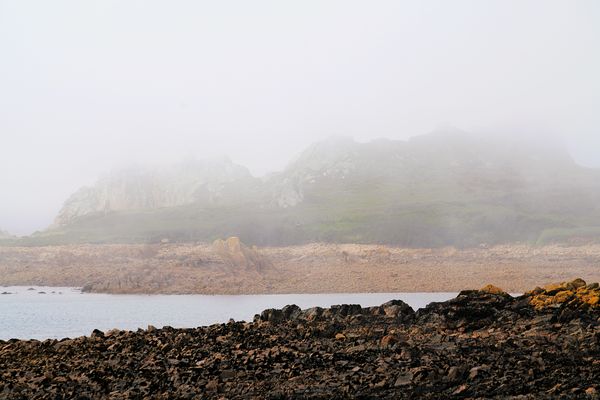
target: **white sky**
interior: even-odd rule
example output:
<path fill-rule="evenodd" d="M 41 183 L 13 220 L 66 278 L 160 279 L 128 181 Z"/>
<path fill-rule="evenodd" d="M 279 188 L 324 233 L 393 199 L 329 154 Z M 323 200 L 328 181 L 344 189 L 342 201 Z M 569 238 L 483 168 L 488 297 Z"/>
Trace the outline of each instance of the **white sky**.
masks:
<path fill-rule="evenodd" d="M 182 1 L 0 0 L 0 227 L 21 235 L 48 226 L 68 195 L 83 184 L 92 184 L 100 173 L 130 162 L 168 162 L 192 155 L 200 157 L 226 154 L 258 175 L 283 167 L 288 160 L 310 143 L 333 134 L 352 136 L 361 141 L 379 137 L 403 138 L 427 132 L 442 124 L 473 131 L 514 127 L 556 132 L 567 137 L 579 162 L 600 167 L 600 2 L 569 0 L 376 1 L 326 0 Z"/>

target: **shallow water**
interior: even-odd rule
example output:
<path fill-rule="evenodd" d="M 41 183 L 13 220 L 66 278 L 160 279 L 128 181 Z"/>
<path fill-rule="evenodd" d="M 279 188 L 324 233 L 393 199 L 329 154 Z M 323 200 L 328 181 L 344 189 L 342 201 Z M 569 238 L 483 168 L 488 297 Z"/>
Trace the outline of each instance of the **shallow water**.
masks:
<path fill-rule="evenodd" d="M 157 327 L 170 326 L 179 328 L 194 327 L 226 322 L 230 319 L 251 321 L 254 315 L 268 308 L 281 308 L 288 304 L 295 304 L 304 309 L 315 306 L 328 307 L 335 304 L 359 304 L 364 307 L 378 305 L 393 299 L 401 299 L 416 309 L 435 301 L 444 301 L 454 297 L 458 293 L 369 293 L 347 294 L 296 294 L 274 295 L 120 295 L 81 293 L 78 289 L 72 288 L 41 287 L 37 286 L 32 291 L 27 287 L 0 287 L 0 292 L 11 292 L 0 296 L 0 341 L 12 338 L 27 339 L 39 339 L 73 337 L 88 335 L 95 329 L 106 331 L 114 328 L 132 330 L 153 325 Z"/>

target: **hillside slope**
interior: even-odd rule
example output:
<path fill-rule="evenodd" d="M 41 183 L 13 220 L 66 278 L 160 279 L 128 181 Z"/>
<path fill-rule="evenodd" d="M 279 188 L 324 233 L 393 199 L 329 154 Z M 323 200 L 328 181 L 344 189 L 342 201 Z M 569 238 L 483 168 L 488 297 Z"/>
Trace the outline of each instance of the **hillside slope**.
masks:
<path fill-rule="evenodd" d="M 519 241 L 538 242 L 600 236 L 600 171 L 579 167 L 561 146 L 550 143 L 540 143 L 523 138 L 483 137 L 456 131 L 432 133 L 405 141 L 379 140 L 368 143 L 358 143 L 346 138 L 332 138 L 309 147 L 284 170 L 262 179 L 252 177 L 246 169 L 229 162 L 207 166 L 199 161 L 195 168 L 135 172 L 122 171 L 102 180 L 94 188 L 83 189 L 67 201 L 52 229 L 27 239 L 27 243 L 115 242 L 153 242 L 167 238 L 173 241 L 210 241 L 220 237 L 239 236 L 247 243 L 262 245 L 287 245 L 319 241 L 377 243 L 421 247 L 450 245 L 469 246 Z"/>

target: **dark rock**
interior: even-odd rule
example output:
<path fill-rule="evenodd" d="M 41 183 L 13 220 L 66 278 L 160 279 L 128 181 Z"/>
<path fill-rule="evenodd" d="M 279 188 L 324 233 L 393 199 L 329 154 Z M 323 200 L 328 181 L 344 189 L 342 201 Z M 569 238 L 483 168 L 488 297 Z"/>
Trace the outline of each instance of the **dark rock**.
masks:
<path fill-rule="evenodd" d="M 400 387 L 409 386 L 412 382 L 413 374 L 410 372 L 404 372 L 406 373 L 402 373 L 397 376 L 394 385 L 396 387 Z"/>
<path fill-rule="evenodd" d="M 97 337 L 102 338 L 104 337 L 104 333 L 101 331 L 97 329 L 94 329 L 91 334 L 91 337 Z"/>
<path fill-rule="evenodd" d="M 477 366 L 479 367 L 474 367 L 470 369 L 468 377 L 472 380 L 478 378 L 479 378 L 483 375 L 481 374 L 484 373 L 489 369 L 487 366 Z"/>
<path fill-rule="evenodd" d="M 306 320 L 311 321 L 318 319 L 323 313 L 323 308 L 319 307 L 315 307 L 302 311 L 302 315 Z"/>
<path fill-rule="evenodd" d="M 514 298 L 495 288 L 478 291 L 463 291 L 457 298 L 441 303 L 434 303 L 416 313 L 404 303 L 396 300 L 377 307 L 363 308 L 354 304 L 304 310 L 294 305 L 264 311 L 255 318 L 255 323 L 234 322 L 192 329 L 154 328 L 132 332 L 115 330 L 104 333 L 96 329 L 88 338 L 38 341 L 0 340 L 0 399 L 105 399 L 286 398 L 438 399 L 444 398 L 597 398 L 600 367 L 600 310 L 592 305 L 596 289 L 576 283 L 572 285 L 578 291 L 570 300 L 539 308 L 530 301 L 538 296 L 547 296 L 545 288 Z"/>
<path fill-rule="evenodd" d="M 448 369 L 447 377 L 449 381 L 453 382 L 462 379 L 464 374 L 465 370 L 464 366 L 458 367 L 460 366 L 453 366 Z"/>
<path fill-rule="evenodd" d="M 302 309 L 296 305 L 287 305 L 281 310 L 283 315 L 284 320 L 294 320 L 298 318 L 301 314 Z"/>
<path fill-rule="evenodd" d="M 283 321 L 284 317 L 282 311 L 277 309 L 268 309 L 263 311 L 260 315 L 260 320 L 262 321 L 274 323 L 278 323 Z"/>

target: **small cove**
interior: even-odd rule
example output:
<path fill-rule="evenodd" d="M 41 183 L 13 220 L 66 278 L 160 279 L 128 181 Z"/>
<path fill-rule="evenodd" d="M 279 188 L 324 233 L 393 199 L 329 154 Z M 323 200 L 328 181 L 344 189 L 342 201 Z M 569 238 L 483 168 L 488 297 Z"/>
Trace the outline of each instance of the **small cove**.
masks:
<path fill-rule="evenodd" d="M 124 295 L 84 293 L 75 288 L 34 286 L 20 287 L 0 287 L 0 292 L 11 293 L 0 295 L 0 340 L 7 340 L 12 338 L 25 339 L 71 338 L 90 334 L 95 328 L 104 331 L 112 329 L 134 330 L 152 325 L 157 327 L 170 326 L 177 328 L 189 328 L 226 322 L 231 318 L 237 321 L 251 321 L 254 315 L 268 308 L 280 308 L 293 303 L 304 309 L 317 306 L 326 307 L 337 304 L 359 304 L 364 307 L 379 305 L 393 299 L 403 300 L 416 310 L 432 302 L 443 301 L 455 297 L 458 293 L 342 293 L 318 294 L 237 295 Z"/>

